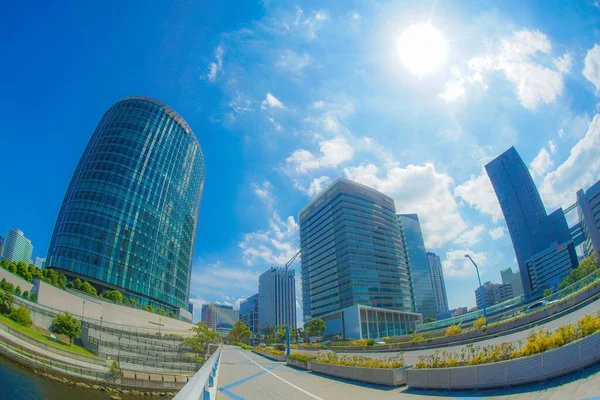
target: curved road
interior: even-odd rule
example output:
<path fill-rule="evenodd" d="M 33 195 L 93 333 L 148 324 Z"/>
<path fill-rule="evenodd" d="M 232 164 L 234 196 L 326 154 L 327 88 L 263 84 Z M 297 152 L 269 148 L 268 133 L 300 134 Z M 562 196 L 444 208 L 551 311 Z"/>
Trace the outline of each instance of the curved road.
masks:
<path fill-rule="evenodd" d="M 600 299 L 595 301 L 575 311 L 541 325 L 539 326 L 549 330 L 553 330 L 564 324 L 576 324 L 579 319 L 586 315 L 596 315 L 600 309 Z M 418 361 L 419 356 L 428 355 L 440 350 L 455 353 L 460 353 L 462 349 L 468 344 L 450 346 L 441 348 L 420 350 L 404 350 L 404 357 L 406 364 L 411 365 Z M 527 329 L 521 331 L 472 343 L 476 346 L 496 345 L 505 342 L 516 342 L 520 340 L 525 342 L 532 329 Z M 376 352 L 340 353 L 340 355 L 347 355 L 351 356 L 356 355 L 368 356 L 374 358 L 382 358 L 397 354 L 398 350 L 393 352 Z"/>

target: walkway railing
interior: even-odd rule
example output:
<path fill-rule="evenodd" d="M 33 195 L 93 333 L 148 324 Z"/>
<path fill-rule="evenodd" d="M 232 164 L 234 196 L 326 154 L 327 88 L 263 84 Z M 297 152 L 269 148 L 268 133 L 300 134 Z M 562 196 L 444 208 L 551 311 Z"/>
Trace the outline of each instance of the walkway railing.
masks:
<path fill-rule="evenodd" d="M 193 377 L 181 390 L 174 398 L 174 400 L 214 400 L 216 397 L 216 380 L 222 349 L 222 344 Z"/>

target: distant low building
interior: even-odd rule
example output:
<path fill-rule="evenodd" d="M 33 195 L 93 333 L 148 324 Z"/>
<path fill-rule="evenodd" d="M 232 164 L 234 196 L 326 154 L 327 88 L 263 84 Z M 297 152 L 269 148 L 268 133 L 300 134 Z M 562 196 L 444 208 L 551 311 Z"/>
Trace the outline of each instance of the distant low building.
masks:
<path fill-rule="evenodd" d="M 45 267 L 46 262 L 46 258 L 37 257 L 36 256 L 33 264 L 40 269 L 44 269 Z"/>
<path fill-rule="evenodd" d="M 458 307 L 455 311 L 451 316 L 453 317 L 461 315 L 466 314 L 468 311 L 467 307 Z"/>
<path fill-rule="evenodd" d="M 510 284 L 512 287 L 514 297 L 518 297 L 524 295 L 523 286 L 521 280 L 521 274 L 517 271 L 514 273 L 510 267 L 505 269 L 500 272 L 502 280 L 502 283 L 506 284 Z"/>
<path fill-rule="evenodd" d="M 504 302 L 513 298 L 512 284 L 496 284 L 491 282 L 487 282 L 482 286 L 477 288 L 475 291 L 477 305 L 476 309 L 480 309 Z"/>
<path fill-rule="evenodd" d="M 206 323 L 211 330 L 221 333 L 223 335 L 228 334 L 239 319 L 239 310 L 234 310 L 232 306 L 224 305 L 213 303 L 209 303 L 202 306 L 202 313 L 201 317 L 202 321 Z"/>

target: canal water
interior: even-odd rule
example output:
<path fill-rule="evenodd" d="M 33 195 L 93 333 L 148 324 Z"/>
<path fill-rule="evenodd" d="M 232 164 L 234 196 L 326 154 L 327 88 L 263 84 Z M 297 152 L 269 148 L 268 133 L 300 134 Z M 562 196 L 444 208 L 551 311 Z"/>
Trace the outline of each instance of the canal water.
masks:
<path fill-rule="evenodd" d="M 107 393 L 94 390 L 86 390 L 60 383 L 48 380 L 34 373 L 28 369 L 0 355 L 0 399 L 3 400 L 71 400 L 83 399 L 96 400 L 109 400 L 110 398 Z M 140 399 L 144 399 L 148 400 L 152 397 L 139 397 L 121 396 L 122 400 Z"/>

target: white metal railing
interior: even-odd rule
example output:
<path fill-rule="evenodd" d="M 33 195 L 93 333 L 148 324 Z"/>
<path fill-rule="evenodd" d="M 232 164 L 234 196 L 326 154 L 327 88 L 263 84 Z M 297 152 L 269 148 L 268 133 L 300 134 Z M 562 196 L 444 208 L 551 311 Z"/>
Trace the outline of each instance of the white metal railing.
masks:
<path fill-rule="evenodd" d="M 220 344 L 218 348 L 213 354 L 194 376 L 177 394 L 174 398 L 174 400 L 214 400 L 216 396 L 216 378 L 219 366 L 222 348 Z"/>

